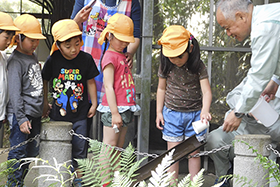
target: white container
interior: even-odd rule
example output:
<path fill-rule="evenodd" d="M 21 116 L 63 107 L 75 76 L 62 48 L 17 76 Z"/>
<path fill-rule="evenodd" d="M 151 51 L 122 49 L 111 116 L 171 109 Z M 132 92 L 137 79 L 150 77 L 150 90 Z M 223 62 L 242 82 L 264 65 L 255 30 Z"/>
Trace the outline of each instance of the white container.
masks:
<path fill-rule="evenodd" d="M 113 128 L 116 134 L 117 133 L 119 132 L 119 130 L 116 124 L 115 125 L 114 123 Z"/>
<path fill-rule="evenodd" d="M 269 103 L 265 101 L 265 97 L 261 96 L 258 100 L 256 104 L 254 106 L 250 111 L 255 118 L 261 122 L 264 126 L 268 127 L 274 124 L 278 118 L 279 116 L 279 114 L 273 109 Z"/>
<path fill-rule="evenodd" d="M 192 124 L 193 128 L 196 133 L 197 134 L 198 134 L 204 130 L 209 127 L 209 122 L 206 120 L 203 121 L 203 123 L 200 119 L 199 121 L 192 122 Z"/>

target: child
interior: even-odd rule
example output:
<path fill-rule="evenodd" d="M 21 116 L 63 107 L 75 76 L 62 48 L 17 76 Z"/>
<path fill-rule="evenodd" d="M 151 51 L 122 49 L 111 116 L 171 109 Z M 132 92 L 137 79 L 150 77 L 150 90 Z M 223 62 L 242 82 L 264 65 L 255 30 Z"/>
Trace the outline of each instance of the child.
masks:
<path fill-rule="evenodd" d="M 83 43 L 81 36 L 82 33 L 79 29 L 79 27 L 75 21 L 68 19 L 64 19 L 55 23 L 52 28 L 52 34 L 54 38 L 54 41 L 50 55 L 47 60 L 42 71 L 42 74 L 44 82 L 44 115 L 46 114 L 48 106 L 48 82 L 50 82 L 52 86 L 52 92 L 53 98 L 52 109 L 50 112 L 50 119 L 56 121 L 67 121 L 73 123 L 73 130 L 77 133 L 86 136 L 88 135 L 87 128 L 87 118 L 93 117 L 95 114 L 97 106 L 97 95 L 96 86 L 94 78 L 99 72 L 91 55 L 79 50 Z M 78 166 L 75 159 L 87 158 L 87 141 L 74 136 L 73 135 L 72 144 L 72 165 L 76 171 Z M 81 186 L 81 176 L 77 170 L 77 178 L 73 181 L 75 186 Z M 88 92 L 92 103 L 91 108 L 90 106 L 88 98 Z"/>
<path fill-rule="evenodd" d="M 8 102 L 8 96 L 7 69 L 7 57 L 5 52 L 4 51 L 10 44 L 13 36 L 15 35 L 15 31 L 19 31 L 19 29 L 15 26 L 11 16 L 6 13 L 0 12 L 0 85 L 1 89 L 0 94 L 0 129 L 2 128 L 2 124 L 6 121 L 6 106 Z"/>
<path fill-rule="evenodd" d="M 190 32 L 183 27 L 178 25 L 173 25 L 164 30 L 162 37 L 159 39 L 158 44 L 162 46 L 161 62 L 158 73 L 159 79 L 157 94 L 157 110 L 156 125 L 158 129 L 162 130 L 163 135 L 163 139 L 167 141 L 168 150 L 179 144 L 184 140 L 196 134 L 192 126 L 192 122 L 199 120 L 211 120 L 211 116 L 209 112 L 212 96 L 206 68 L 200 58 L 200 49 L 197 41 Z M 195 176 L 200 169 L 200 158 L 191 158 L 188 163 L 191 179 Z M 179 163 L 177 162 L 171 166 L 169 171 L 171 172 L 175 171 L 174 178 L 178 179 Z M 206 130 L 197 135 L 198 140 L 201 141 L 205 139 L 206 131 Z M 193 154 L 199 153 L 196 150 Z"/>
<path fill-rule="evenodd" d="M 7 108 L 8 118 L 10 125 L 10 136 L 9 138 L 11 147 L 19 144 L 35 136 L 40 133 L 41 125 L 41 117 L 43 109 L 43 85 L 40 66 L 34 51 L 37 47 L 39 43 L 39 39 L 45 39 L 41 32 L 41 27 L 39 21 L 34 16 L 27 14 L 23 14 L 15 19 L 14 24 L 21 30 L 16 32 L 12 44 L 16 41 L 17 46 L 11 55 L 8 60 L 8 90 L 10 99 Z M 39 152 L 39 147 L 36 147 L 36 141 L 33 141 L 25 145 L 10 151 L 8 155 L 8 160 L 13 159 L 17 159 L 17 160 L 28 157 L 36 157 Z M 20 163 L 17 163 L 11 167 L 16 169 L 13 174 L 8 176 L 7 186 L 23 186 L 25 176 L 27 173 L 29 164 L 25 164 L 19 168 Z"/>
<path fill-rule="evenodd" d="M 116 13 L 108 20 L 108 24 L 101 34 L 98 42 L 102 45 L 105 39 L 105 45 L 110 42 L 108 49 L 105 53 L 101 63 L 104 76 L 103 81 L 104 79 L 105 94 L 102 99 L 102 103 L 98 106 L 97 110 L 102 113 L 101 116 L 101 120 L 103 123 L 103 142 L 113 146 L 122 147 L 124 143 L 127 130 L 127 125 L 133 120 L 133 112 L 139 111 L 140 107 L 135 103 L 135 86 L 129 66 L 123 51 L 131 42 L 134 42 L 133 29 L 133 21 L 127 16 Z M 112 127 L 117 126 L 116 132 Z"/>

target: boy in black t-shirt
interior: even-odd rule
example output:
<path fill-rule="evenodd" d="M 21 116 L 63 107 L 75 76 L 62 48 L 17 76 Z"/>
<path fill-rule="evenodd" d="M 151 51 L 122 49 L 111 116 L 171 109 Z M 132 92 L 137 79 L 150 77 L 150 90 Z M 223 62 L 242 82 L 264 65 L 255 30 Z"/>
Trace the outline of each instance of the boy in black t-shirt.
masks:
<path fill-rule="evenodd" d="M 51 120 L 58 121 L 68 121 L 73 123 L 73 130 L 77 133 L 86 136 L 88 135 L 87 128 L 87 118 L 93 117 L 95 115 L 97 104 L 97 97 L 96 84 L 94 79 L 99 73 L 99 72 L 91 55 L 79 50 L 83 43 L 81 35 L 82 33 L 79 29 L 79 27 L 75 21 L 68 19 L 64 19 L 55 23 L 52 28 L 52 34 L 55 41 L 52 47 L 51 52 L 44 66 L 42 73 L 44 84 L 44 107 L 43 116 L 47 115 L 49 110 L 48 99 L 48 82 L 52 83 L 52 93 L 53 99 L 52 108 L 49 114 Z M 76 170 L 78 166 L 74 158 L 87 158 L 87 141 L 81 139 L 73 135 L 72 144 L 72 150 L 73 166 Z M 77 177 L 73 183 L 79 183 L 77 186 L 81 185 L 81 175 L 77 171 Z M 88 95 L 90 97 L 92 105 L 90 106 Z"/>

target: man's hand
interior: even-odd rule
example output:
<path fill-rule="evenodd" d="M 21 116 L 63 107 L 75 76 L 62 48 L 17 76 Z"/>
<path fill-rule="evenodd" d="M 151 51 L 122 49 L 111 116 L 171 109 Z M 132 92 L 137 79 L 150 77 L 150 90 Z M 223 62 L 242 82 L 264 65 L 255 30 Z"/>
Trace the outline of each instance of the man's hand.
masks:
<path fill-rule="evenodd" d="M 235 114 L 234 110 L 230 112 L 226 118 L 223 124 L 223 131 L 227 132 L 231 132 L 237 130 L 241 122 L 242 118 L 237 118 L 235 115 Z"/>
<path fill-rule="evenodd" d="M 264 90 L 261 95 L 263 96 L 267 95 L 269 97 L 265 97 L 265 99 L 268 103 L 271 99 L 272 101 L 275 97 L 275 95 L 277 91 L 279 85 L 272 80 L 268 83 L 268 84 Z"/>

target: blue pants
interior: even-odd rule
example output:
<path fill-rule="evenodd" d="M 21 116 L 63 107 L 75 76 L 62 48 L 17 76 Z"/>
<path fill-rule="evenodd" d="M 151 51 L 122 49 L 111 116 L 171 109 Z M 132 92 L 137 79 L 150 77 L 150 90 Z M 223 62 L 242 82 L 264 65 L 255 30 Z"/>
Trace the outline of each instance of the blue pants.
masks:
<path fill-rule="evenodd" d="M 32 129 L 30 130 L 31 134 L 25 134 L 21 132 L 15 114 L 8 114 L 8 119 L 10 123 L 10 136 L 9 138 L 11 147 L 19 144 L 35 136 L 40 133 L 41 127 L 41 117 L 35 118 L 28 116 L 27 116 L 30 122 L 31 120 Z M 36 147 L 37 142 L 36 141 L 32 141 L 15 149 L 10 151 L 8 155 L 8 160 L 14 159 L 19 160 L 23 158 L 31 157 L 35 157 L 38 155 L 39 151 L 39 147 L 40 146 Z M 8 175 L 7 187 L 8 186 L 14 187 L 15 186 L 22 187 L 24 183 L 24 179 L 28 171 L 29 164 L 24 164 L 19 170 L 19 166 L 24 162 L 15 162 L 11 167 L 16 170 L 11 174 Z"/>
<path fill-rule="evenodd" d="M 88 148 L 88 141 L 80 138 L 76 136 L 73 136 L 72 141 L 72 164 L 74 168 L 77 168 L 78 166 L 77 161 L 74 159 L 82 159 L 87 158 Z M 73 123 L 73 130 L 76 132 L 74 133 L 80 134 L 86 137 L 88 136 L 87 119 L 83 119 L 85 120 L 76 121 L 78 122 Z"/>

